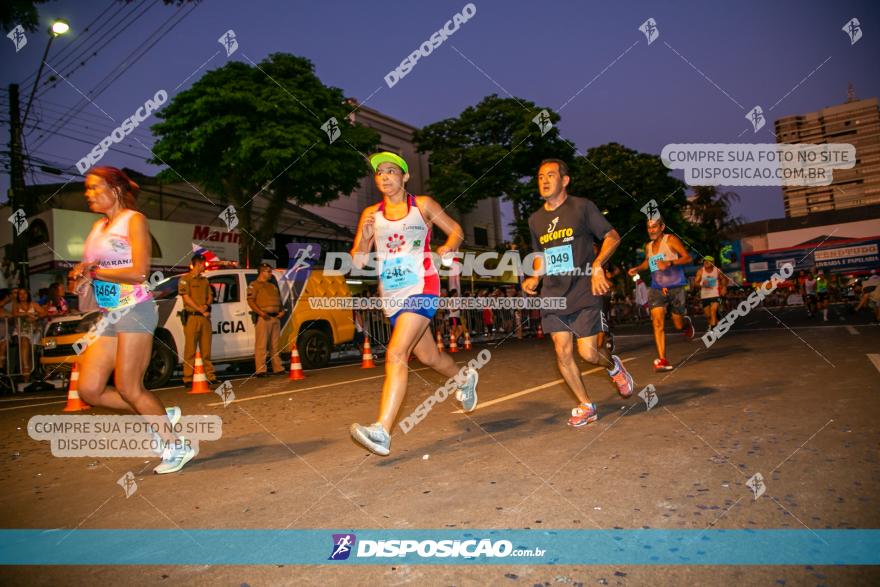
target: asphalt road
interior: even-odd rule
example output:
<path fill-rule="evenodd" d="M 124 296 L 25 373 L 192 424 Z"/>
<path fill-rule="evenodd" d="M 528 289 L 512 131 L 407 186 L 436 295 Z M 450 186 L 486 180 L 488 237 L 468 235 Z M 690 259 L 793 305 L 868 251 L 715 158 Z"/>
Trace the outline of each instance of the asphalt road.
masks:
<path fill-rule="evenodd" d="M 438 406 L 408 433 L 394 429 L 391 457 L 372 456 L 348 437 L 349 424 L 375 420 L 383 372 L 345 365 L 309 372 L 303 382 L 282 378 L 230 380 L 236 400 L 225 407 L 217 394 L 190 396 L 179 387 L 158 392 L 167 405 L 180 405 L 185 415 L 214 414 L 223 418 L 222 438 L 201 443 L 199 455 L 180 474 L 152 476 L 156 458 L 55 458 L 46 443 L 27 437 L 27 421 L 36 414 L 60 414 L 64 399 L 55 393 L 0 398 L 0 508 L 3 528 L 336 528 L 427 529 L 752 528 L 831 529 L 880 527 L 880 431 L 880 327 L 834 309 L 830 323 L 807 319 L 801 310 L 754 310 L 711 347 L 670 333 L 667 353 L 677 370 L 653 374 L 654 345 L 647 324 L 617 327 L 618 352 L 635 377 L 637 391 L 652 383 L 659 402 L 649 411 L 641 398 L 621 399 L 604 373 L 582 363 L 588 390 L 599 404 L 600 420 L 586 428 L 572 429 L 564 424 L 575 401 L 560 380 L 549 340 L 508 340 L 456 355 L 457 361 L 472 358 L 479 349 L 489 348 L 492 360 L 480 371 L 480 407 L 470 415 L 461 414 L 453 397 Z M 872 567 L 782 566 L 405 566 L 390 564 L 371 566 L 0 567 L 3 584 L 191 584 L 195 585 L 342 584 L 532 585 L 537 584 L 751 584 L 766 585 L 879 584 L 880 572 Z M 408 395 L 400 414 L 404 417 L 445 381 L 413 360 Z M 138 490 L 127 499 L 116 481 L 130 470 L 137 480 Z M 756 500 L 746 482 L 757 472 L 763 475 L 767 492 Z"/>

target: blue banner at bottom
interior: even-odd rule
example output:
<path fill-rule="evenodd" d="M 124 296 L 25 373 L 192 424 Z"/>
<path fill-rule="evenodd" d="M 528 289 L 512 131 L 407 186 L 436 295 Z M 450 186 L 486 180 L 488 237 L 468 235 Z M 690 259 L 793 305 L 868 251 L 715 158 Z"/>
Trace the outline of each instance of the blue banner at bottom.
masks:
<path fill-rule="evenodd" d="M 0 565 L 155 565 L 398 564 L 653 565 L 880 565 L 880 530 L 658 530 L 460 530 L 219 530 L 197 529 L 167 530 L 0 530 Z"/>

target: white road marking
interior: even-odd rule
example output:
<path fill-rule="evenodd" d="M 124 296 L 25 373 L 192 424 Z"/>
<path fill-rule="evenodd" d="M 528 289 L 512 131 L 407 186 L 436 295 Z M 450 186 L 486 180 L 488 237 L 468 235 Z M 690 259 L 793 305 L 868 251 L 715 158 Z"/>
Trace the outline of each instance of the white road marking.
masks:
<path fill-rule="evenodd" d="M 867 356 L 873 364 L 878 371 L 880 371 L 880 354 L 872 353 L 867 354 Z"/>
<path fill-rule="evenodd" d="M 321 389 L 371 380 L 383 378 L 385 377 L 384 373 L 379 375 L 349 380 L 308 387 L 289 390 L 236 399 L 228 403 L 238 403 L 273 397 L 298 393 L 312 390 Z M 210 407 L 219 406 L 224 406 L 224 401 L 206 404 Z M 417 372 L 431 369 L 427 367 L 417 369 L 411 369 L 410 372 Z"/>
<path fill-rule="evenodd" d="M 509 394 L 489 401 L 479 403 L 475 409 L 477 410 L 519 397 L 554 386 L 561 383 L 564 383 L 564 379 L 561 378 L 556 380 L 540 385 Z M 582 371 L 581 375 L 593 373 L 606 370 L 602 367 L 597 367 L 588 370 Z M 621 361 L 625 362 L 633 360 L 638 357 L 630 357 Z M 463 410 L 460 409 L 452 412 L 456 414 L 463 414 Z"/>
<path fill-rule="evenodd" d="M 860 334 L 858 330 L 852 326 L 847 324 L 846 328 L 849 333 L 853 335 L 858 335 Z"/>
<path fill-rule="evenodd" d="M 359 364 L 354 362 L 346 364 L 307 370 L 306 373 L 316 373 L 325 370 L 335 369 L 349 367 L 347 368 L 355 367 L 359 368 Z M 227 379 L 217 379 L 222 383 L 229 381 L 230 383 L 245 382 L 254 379 L 255 375 L 252 374 L 247 376 Z M 153 392 L 176 389 L 187 389 L 187 386 L 183 385 L 176 385 L 178 386 L 173 386 L 151 389 L 149 391 Z M 377 367 L 384 365 L 385 362 L 381 360 L 375 360 L 374 362 Z M 462 364 L 467 361 L 456 361 L 456 364 Z M 412 369 L 410 371 L 419 371 L 423 369 Z"/>
<path fill-rule="evenodd" d="M 53 396 L 35 397 L 26 397 L 16 398 L 0 399 L 0 402 L 4 403 L 9 402 L 32 401 L 39 401 L 51 399 L 66 398 L 66 395 L 51 395 Z"/>
<path fill-rule="evenodd" d="M 62 401 L 50 402 L 35 404 L 31 404 L 15 406 L 12 407 L 0 408 L 0 411 L 7 411 L 11 410 L 42 406 L 49 405 L 61 404 L 66 403 L 66 400 Z"/>
<path fill-rule="evenodd" d="M 384 374 L 380 375 L 328 384 L 267 394 L 245 398 L 237 399 L 229 403 L 234 403 L 259 399 L 281 395 L 296 393 L 303 391 L 319 389 L 385 377 Z M 0 408 L 0 411 L 4 411 L 49 405 L 60 404 L 66 403 L 66 399 L 61 401 L 22 405 L 4 408 Z M 180 386 L 149 390 L 153 392 L 172 389 L 182 389 Z M 207 404 L 209 406 L 223 406 L 223 401 Z M 411 372 L 427 370 L 430 368 L 425 367 L 418 369 L 411 369 Z M 245 381 L 253 377 L 249 377 L 231 381 Z M 47 399 L 51 398 L 25 398 L 30 400 Z M 66 398 L 66 396 L 53 396 L 56 397 L 62 397 Z M 6 401 L 17 401 L 15 400 L 3 400 Z M 463 361 L 459 361 L 456 363 L 463 363 Z"/>

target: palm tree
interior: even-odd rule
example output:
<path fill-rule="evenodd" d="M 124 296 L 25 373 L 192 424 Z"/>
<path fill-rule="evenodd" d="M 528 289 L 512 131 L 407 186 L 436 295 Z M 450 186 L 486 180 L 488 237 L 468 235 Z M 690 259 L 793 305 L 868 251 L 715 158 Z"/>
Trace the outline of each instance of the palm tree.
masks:
<path fill-rule="evenodd" d="M 705 255 L 711 254 L 717 257 L 722 241 L 726 240 L 730 232 L 742 223 L 742 218 L 731 215 L 731 204 L 741 199 L 737 193 L 720 191 L 714 186 L 695 186 L 693 195 L 688 198 L 686 213 L 691 221 L 698 226 L 703 234 L 701 239 L 705 250 L 699 252 Z"/>

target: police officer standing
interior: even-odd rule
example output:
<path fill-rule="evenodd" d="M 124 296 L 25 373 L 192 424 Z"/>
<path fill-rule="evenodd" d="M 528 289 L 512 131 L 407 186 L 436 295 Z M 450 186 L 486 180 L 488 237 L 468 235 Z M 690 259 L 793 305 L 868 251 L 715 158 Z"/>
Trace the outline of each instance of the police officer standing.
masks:
<path fill-rule="evenodd" d="M 268 263 L 261 263 L 257 279 L 248 286 L 247 299 L 249 306 L 256 315 L 256 330 L 255 334 L 256 342 L 255 356 L 257 377 L 266 377 L 266 346 L 268 341 L 272 365 L 273 375 L 279 375 L 284 373 L 283 367 L 279 354 L 280 328 L 280 319 L 286 313 L 282 307 L 280 292 L 276 284 L 271 280 L 272 268 Z"/>
<path fill-rule="evenodd" d="M 195 253 L 192 258 L 190 266 L 191 271 L 180 277 L 178 284 L 178 292 L 184 303 L 183 315 L 185 343 L 184 354 L 184 384 L 192 384 L 195 357 L 197 344 L 203 361 L 207 380 L 211 383 L 217 383 L 213 365 L 210 359 L 212 330 L 210 315 L 212 297 L 212 290 L 207 278 L 202 275 L 206 265 L 204 256 Z"/>

